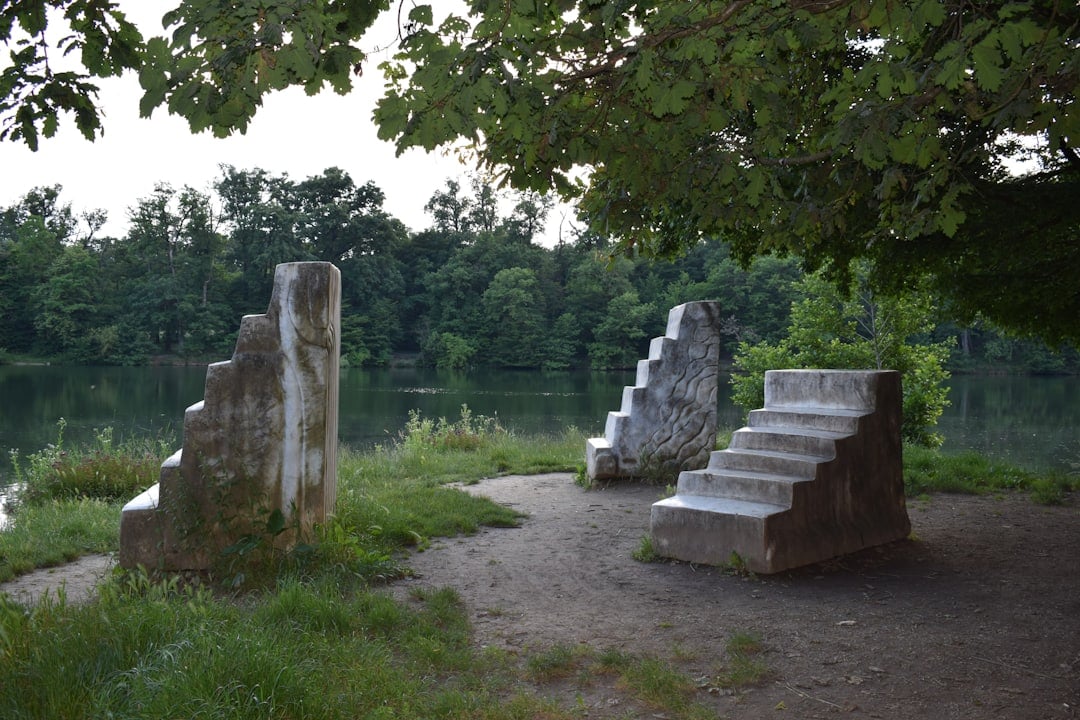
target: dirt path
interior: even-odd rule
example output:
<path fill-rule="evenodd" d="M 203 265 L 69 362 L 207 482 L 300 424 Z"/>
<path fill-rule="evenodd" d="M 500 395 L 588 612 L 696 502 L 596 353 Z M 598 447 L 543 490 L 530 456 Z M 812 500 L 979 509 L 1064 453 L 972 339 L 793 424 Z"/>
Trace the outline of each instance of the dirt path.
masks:
<path fill-rule="evenodd" d="M 94 597 L 98 583 L 111 571 L 115 563 L 113 556 L 96 554 L 83 556 L 76 561 L 59 566 L 41 569 L 20 576 L 0 585 L 0 593 L 7 593 L 16 601 L 28 604 L 36 604 L 43 594 L 48 593 L 55 599 L 61 591 L 65 594 L 66 601 L 70 603 L 82 603 Z"/>
<path fill-rule="evenodd" d="M 539 650 L 556 643 L 583 643 L 676 659 L 694 677 L 716 674 L 726 639 L 738 631 L 762 634 L 773 678 L 750 693 L 717 699 L 719 711 L 730 718 L 829 717 L 842 712 L 882 718 L 1077 718 L 1080 705 L 1080 512 L 1075 504 L 1056 508 L 1037 506 L 1021 495 L 1002 498 L 941 495 L 909 504 L 915 538 L 823 565 L 769 577 L 740 577 L 712 568 L 676 563 L 640 563 L 630 557 L 648 528 L 649 508 L 658 488 L 626 483 L 594 491 L 583 491 L 565 474 L 490 479 L 468 489 L 530 514 L 519 529 L 486 529 L 476 536 L 444 540 L 408 561 L 420 576 L 396 586 L 402 598 L 415 586 L 453 586 L 470 609 L 479 643 Z"/>
<path fill-rule="evenodd" d="M 649 506 L 658 496 L 658 488 L 627 483 L 587 492 L 574 484 L 569 474 L 491 478 L 467 489 L 529 514 L 519 529 L 486 529 L 475 536 L 442 540 L 408 560 L 418 576 L 392 585 L 391 591 L 405 600 L 416 587 L 455 587 L 466 603 L 480 644 L 539 651 L 557 643 L 580 643 L 672 659 L 695 678 L 716 675 L 726 640 L 734 633 L 753 632 L 763 636 L 771 678 L 749 692 L 709 698 L 721 716 L 732 718 L 809 718 L 842 716 L 926 720 L 998 718 L 1016 720 L 1080 717 L 1080 511 L 1075 500 L 1063 507 L 1041 507 L 1021 496 L 983 497 L 941 495 L 908 504 L 915 538 L 822 565 L 769 577 L 742 577 L 713 568 L 677 563 L 641 563 L 630 558 L 648 527 Z M 27 600 L 64 583 L 69 601 L 87 597 L 112 562 L 108 557 L 94 556 L 70 565 L 24 576 L 0 589 Z M 625 717 L 625 708 L 592 708 L 589 718 Z"/>

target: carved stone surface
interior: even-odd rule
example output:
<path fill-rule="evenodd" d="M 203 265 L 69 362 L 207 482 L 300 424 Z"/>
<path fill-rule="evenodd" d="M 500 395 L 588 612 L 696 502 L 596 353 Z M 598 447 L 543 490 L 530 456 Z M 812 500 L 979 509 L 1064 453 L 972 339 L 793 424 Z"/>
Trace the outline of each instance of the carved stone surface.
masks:
<path fill-rule="evenodd" d="M 635 476 L 648 472 L 673 472 L 704 467 L 714 446 L 717 427 L 717 395 L 721 310 L 718 301 L 700 301 L 677 306 L 670 311 L 665 335 L 652 340 L 648 359 L 639 361 L 635 386 L 624 388 L 621 410 L 608 415 L 604 438 L 590 438 L 586 445 L 587 474 L 593 480 Z"/>
<path fill-rule="evenodd" d="M 751 412 L 747 426 L 734 433 L 728 449 L 713 452 L 706 469 L 680 473 L 676 495 L 653 505 L 651 516 L 652 545 L 658 555 L 711 565 L 737 564 L 756 573 L 775 573 L 907 537 L 910 529 L 903 490 L 901 424 L 902 391 L 900 373 L 893 371 L 785 370 L 766 372 L 765 407 Z"/>
<path fill-rule="evenodd" d="M 268 520 L 279 511 L 289 530 L 276 534 L 275 543 L 286 546 L 333 510 L 336 492 L 340 302 L 340 272 L 330 263 L 283 263 L 276 268 L 273 294 L 266 314 L 243 317 L 232 360 L 208 366 L 203 401 L 189 407 L 185 413 L 183 449 L 163 463 L 159 483 L 127 504 L 122 511 L 120 564 L 127 568 L 140 564 L 153 569 L 206 569 L 221 550 L 249 534 L 265 532 Z"/>

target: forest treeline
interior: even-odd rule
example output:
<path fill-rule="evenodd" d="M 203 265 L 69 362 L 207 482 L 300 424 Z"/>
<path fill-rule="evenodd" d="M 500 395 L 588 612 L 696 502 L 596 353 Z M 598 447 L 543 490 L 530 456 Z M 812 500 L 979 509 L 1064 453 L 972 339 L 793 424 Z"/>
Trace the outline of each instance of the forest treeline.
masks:
<path fill-rule="evenodd" d="M 611 255 L 603 239 L 581 231 L 549 248 L 535 242 L 550 206 L 543 197 L 528 193 L 502 199 L 494 187 L 474 177 L 465 186 L 451 180 L 426 203 L 430 226 L 415 233 L 383 209 L 384 194 L 373 182 L 359 184 L 337 167 L 299 181 L 263 170 L 223 166 L 211 192 L 162 184 L 130 205 L 128 232 L 122 237 L 98 236 L 106 218 L 102 212 L 75 213 L 61 199 L 61 186 L 32 188 L 12 206 L 0 209 L 0 359 L 29 355 L 80 364 L 144 364 L 161 355 L 187 360 L 226 359 L 231 353 L 241 315 L 266 311 L 276 263 L 304 260 L 332 261 L 342 272 L 342 357 L 348 365 L 383 365 L 404 354 L 433 367 L 461 368 L 483 365 L 546 369 L 631 367 L 647 353 L 649 339 L 664 332 L 668 309 L 687 300 L 719 299 L 725 311 L 724 351 L 730 358 L 739 342 L 776 341 L 786 333 L 792 301 L 799 300 L 801 268 L 794 258 L 761 257 L 747 271 L 740 268 L 721 241 L 702 242 L 674 262 Z M 983 323 L 961 328 L 942 313 L 931 341 L 955 337 L 952 369 L 1005 369 L 1034 372 L 1080 371 L 1080 353 L 1070 349 L 1054 352 L 1040 342 L 1009 337 Z"/>

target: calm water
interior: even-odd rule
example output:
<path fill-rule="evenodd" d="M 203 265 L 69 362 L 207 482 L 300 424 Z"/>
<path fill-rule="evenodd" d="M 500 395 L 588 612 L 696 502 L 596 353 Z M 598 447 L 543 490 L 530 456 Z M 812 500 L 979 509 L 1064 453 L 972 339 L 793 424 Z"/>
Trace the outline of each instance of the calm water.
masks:
<path fill-rule="evenodd" d="M 430 417 L 457 418 L 463 403 L 475 413 L 498 417 L 502 425 L 523 433 L 555 432 L 572 424 L 592 435 L 602 434 L 607 411 L 619 409 L 623 386 L 633 382 L 633 373 L 559 373 L 495 371 L 466 375 L 424 370 L 343 370 L 340 391 L 340 439 L 357 447 L 391 440 L 403 428 L 413 408 Z M 144 435 L 172 432 L 179 446 L 184 408 L 202 398 L 205 367 L 97 368 L 46 366 L 0 366 L 0 481 L 10 475 L 9 450 L 16 447 L 25 455 L 55 440 L 57 419 L 67 419 L 66 444 L 93 439 L 95 428 L 112 427 L 117 436 Z M 972 448 L 1034 468 L 1060 466 L 1070 459 L 1080 462 L 1080 378 L 1008 377 L 960 377 L 951 379 L 950 406 L 939 425 L 949 450 Z M 734 428 L 741 424 L 742 414 L 728 401 L 726 384 L 721 384 L 720 426 Z"/>

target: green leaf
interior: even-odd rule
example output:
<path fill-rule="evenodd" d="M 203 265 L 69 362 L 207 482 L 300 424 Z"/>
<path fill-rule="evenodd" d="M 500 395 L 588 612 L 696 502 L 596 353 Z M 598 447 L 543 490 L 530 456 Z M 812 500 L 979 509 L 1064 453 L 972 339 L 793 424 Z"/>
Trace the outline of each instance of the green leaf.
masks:
<path fill-rule="evenodd" d="M 428 26 L 433 23 L 433 13 L 431 5 L 419 5 L 414 7 L 409 11 L 408 20 L 412 23 Z"/>
<path fill-rule="evenodd" d="M 1004 75 L 1002 67 L 1002 58 L 997 46 L 997 33 L 991 33 L 972 49 L 972 57 L 975 79 L 979 86 L 991 92 L 997 91 L 1001 86 Z"/>
<path fill-rule="evenodd" d="M 638 54 L 634 68 L 634 81 L 637 88 L 642 91 L 649 91 L 654 81 L 654 69 L 655 53 L 650 50 L 644 50 Z"/>
<path fill-rule="evenodd" d="M 267 519 L 266 528 L 267 533 L 275 536 L 280 534 L 286 529 L 286 519 L 280 508 L 275 508 Z"/>

